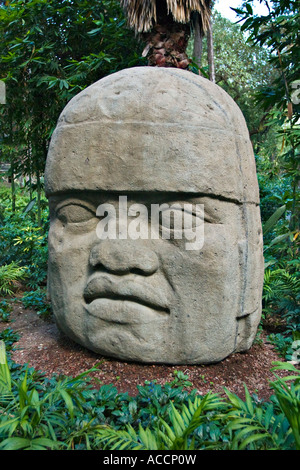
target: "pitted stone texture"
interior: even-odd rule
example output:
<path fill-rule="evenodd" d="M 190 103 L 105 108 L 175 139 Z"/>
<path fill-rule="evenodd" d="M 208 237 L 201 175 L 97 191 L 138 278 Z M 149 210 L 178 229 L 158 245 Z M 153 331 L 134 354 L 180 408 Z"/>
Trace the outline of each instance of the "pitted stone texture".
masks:
<path fill-rule="evenodd" d="M 262 236 L 259 206 L 259 196 L 254 157 L 245 121 L 237 105 L 222 89 L 203 78 L 182 70 L 144 67 L 125 70 L 109 76 L 90 86 L 70 101 L 61 114 L 49 148 L 45 178 L 46 190 L 50 203 L 49 260 L 49 292 L 58 326 L 73 339 L 100 354 L 127 360 L 155 363 L 189 364 L 218 362 L 233 352 L 246 350 L 252 345 L 260 318 L 263 275 Z M 204 244 L 200 250 L 187 251 L 184 239 L 130 239 L 100 240 L 97 236 L 97 206 L 109 203 L 119 214 L 119 195 L 128 196 L 128 208 L 134 204 L 143 204 L 148 208 L 153 204 L 203 204 L 205 213 Z"/>

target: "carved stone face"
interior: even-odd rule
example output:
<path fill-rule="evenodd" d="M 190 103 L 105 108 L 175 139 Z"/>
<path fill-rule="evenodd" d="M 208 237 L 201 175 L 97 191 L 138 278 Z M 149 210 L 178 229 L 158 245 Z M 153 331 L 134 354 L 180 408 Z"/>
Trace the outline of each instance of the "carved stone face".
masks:
<path fill-rule="evenodd" d="M 127 360 L 158 363 L 206 363 L 219 361 L 234 351 L 247 350 L 252 344 L 260 318 L 263 265 L 261 228 L 255 164 L 244 121 L 236 105 L 221 89 L 206 80 L 183 71 L 143 67 L 120 72 L 94 84 L 72 100 L 62 113 L 50 146 L 46 170 L 46 187 L 50 205 L 49 260 L 49 289 L 54 312 L 59 327 L 74 340 L 101 354 Z M 186 250 L 186 238 L 177 239 L 171 225 L 168 238 L 133 238 L 99 239 L 97 228 L 101 217 L 97 211 L 104 203 L 115 210 L 118 234 L 120 219 L 120 197 L 126 195 L 128 208 L 138 203 L 149 209 L 154 204 L 167 204 L 173 207 L 204 207 L 204 244 L 198 250 Z M 193 213 L 193 225 L 197 224 L 197 214 Z M 150 216 L 146 223 L 151 224 Z"/>

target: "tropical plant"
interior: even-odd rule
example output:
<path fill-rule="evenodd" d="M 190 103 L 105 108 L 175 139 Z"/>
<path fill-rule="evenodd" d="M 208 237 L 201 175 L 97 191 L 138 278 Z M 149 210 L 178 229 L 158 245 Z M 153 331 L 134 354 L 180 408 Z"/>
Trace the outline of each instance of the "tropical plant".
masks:
<path fill-rule="evenodd" d="M 12 309 L 11 303 L 6 300 L 2 300 L 1 302 L 0 300 L 0 322 L 9 322 L 10 320 L 11 313 Z"/>
<path fill-rule="evenodd" d="M 204 397 L 196 396 L 193 402 L 189 400 L 187 405 L 183 404 L 180 413 L 172 403 L 169 415 L 169 424 L 161 417 L 154 432 L 148 428 L 144 429 L 140 424 L 137 433 L 131 425 L 126 426 L 126 430 L 117 430 L 105 427 L 98 431 L 99 438 L 99 442 L 105 444 L 105 448 L 113 449 L 132 450 L 195 450 L 195 438 L 191 438 L 194 432 L 202 423 L 205 419 L 205 413 L 216 409 L 221 410 L 225 405 L 218 395 L 209 393 Z"/>
<path fill-rule="evenodd" d="M 84 387 L 85 383 L 83 379 L 92 369 L 74 378 L 65 378 L 55 382 L 55 387 L 44 389 L 42 395 L 32 382 L 29 369 L 25 370 L 23 377 L 16 381 L 12 378 L 6 355 L 4 342 L 0 340 L 0 409 L 2 408 L 0 415 L 0 450 L 39 450 L 63 448 L 71 448 L 74 439 L 87 438 L 88 430 L 88 423 L 77 428 L 75 422 L 75 408 L 81 409 L 84 402 Z M 68 423 L 73 423 L 72 432 L 68 432 Z M 59 441 L 58 435 L 64 435 L 65 442 Z M 6 412 L 3 413 L 3 406 Z"/>
<path fill-rule="evenodd" d="M 245 386 L 245 401 L 241 399 L 226 389 L 227 400 L 221 398 L 217 395 L 209 393 L 203 397 L 196 396 L 193 402 L 189 400 L 187 405 L 183 404 L 178 410 L 172 403 L 167 421 L 161 418 L 154 426 L 145 428 L 139 423 L 138 430 L 127 424 L 126 429 L 117 430 L 110 426 L 104 426 L 98 430 L 99 442 L 104 444 L 104 448 L 123 450 L 175 450 L 214 449 L 240 450 L 247 449 L 257 450 L 270 449 L 299 449 L 300 384 L 299 372 L 293 365 L 277 362 L 273 370 L 286 369 L 291 371 L 295 374 L 282 379 L 277 377 L 276 381 L 269 383 L 275 391 L 275 395 L 270 402 L 259 402 L 251 396 Z M 203 426 L 210 429 L 210 433 L 203 433 Z M 292 381 L 291 386 L 287 385 L 287 381 Z"/>
<path fill-rule="evenodd" d="M 261 450 L 266 449 L 271 449 L 275 450 L 294 448 L 299 449 L 300 385 L 299 370 L 292 364 L 279 362 L 275 362 L 274 367 L 270 370 L 274 371 L 278 369 L 291 371 L 295 374 L 282 379 L 275 375 L 277 380 L 270 382 L 270 386 L 274 389 L 275 395 L 269 403 L 257 404 L 250 395 L 246 387 L 245 390 L 246 401 L 242 400 L 227 390 L 225 390 L 232 408 L 227 413 L 226 418 L 229 422 L 228 427 L 231 436 L 229 448 L 232 450 L 242 450 L 246 448 L 253 449 L 257 448 Z M 286 382 L 293 381 L 289 387 Z"/>
<path fill-rule="evenodd" d="M 275 367 L 271 370 L 289 370 L 294 374 L 283 378 L 276 376 L 276 380 L 270 383 L 271 387 L 273 388 L 280 407 L 288 421 L 295 440 L 296 449 L 300 451 L 300 371 L 293 365 L 279 362 L 275 362 Z M 291 382 L 289 387 L 288 382 Z"/>
<path fill-rule="evenodd" d="M 263 299 L 268 303 L 275 303 L 280 311 L 288 310 L 292 310 L 299 306 L 300 283 L 300 279 L 295 275 L 291 274 L 285 270 L 280 268 L 273 270 L 267 269 L 265 272 L 265 277 Z"/>
<path fill-rule="evenodd" d="M 268 336 L 268 340 L 272 344 L 277 353 L 287 361 L 291 362 L 293 364 L 299 364 L 300 362 L 299 358 L 300 352 L 300 347 L 299 349 L 300 341 L 300 330 L 294 330 L 291 335 L 284 334 L 280 333 L 272 333 Z"/>
<path fill-rule="evenodd" d="M 30 201 L 29 188 L 18 188 L 16 192 L 15 207 L 15 211 L 13 211 L 10 203 L 10 197 L 9 188 L 1 188 L 0 217 L 0 265 L 8 265 L 12 262 L 17 263 L 22 269 L 26 270 L 27 276 L 24 280 L 27 286 L 34 288 L 45 284 L 46 280 L 47 270 L 48 246 L 47 241 L 49 221 L 49 211 L 47 202 L 44 196 L 42 199 L 40 226 L 37 215 L 38 209 L 33 200 Z"/>
<path fill-rule="evenodd" d="M 13 349 L 13 344 L 17 341 L 19 340 L 20 336 L 19 334 L 15 332 L 12 328 L 6 328 L 0 332 L 0 340 L 5 343 L 6 347 L 6 350 L 9 351 Z"/>
<path fill-rule="evenodd" d="M 286 369 L 293 374 L 282 379 L 276 376 L 276 380 L 270 383 L 275 392 L 268 402 L 260 401 L 254 394 L 252 398 L 245 387 L 245 401 L 226 390 L 227 396 L 221 398 L 218 394 L 209 393 L 204 396 L 198 395 L 195 389 L 191 394 L 176 386 L 172 387 L 168 384 L 162 386 L 152 383 L 138 387 L 138 393 L 134 398 L 125 393 L 119 393 L 112 384 L 93 388 L 90 384 L 90 375 L 98 366 L 74 378 L 53 376 L 49 378 L 29 367 L 16 365 L 5 350 L 4 342 L 0 340 L 0 450 L 28 449 L 33 450 L 49 449 L 70 450 L 114 449 L 189 450 L 228 449 L 232 450 L 247 449 L 259 450 L 270 449 L 290 450 L 299 448 L 299 430 L 300 382 L 299 371 L 292 364 L 274 363 L 274 369 Z"/>
<path fill-rule="evenodd" d="M 125 10 L 129 26 L 136 31 L 147 44 L 143 52 L 143 56 L 148 56 L 148 64 L 153 66 L 168 67 L 175 67 L 186 69 L 190 63 L 186 51 L 191 31 L 191 27 L 197 25 L 202 34 L 209 30 L 210 26 L 211 4 L 211 0 L 166 0 L 159 2 L 155 0 L 142 1 L 130 0 L 121 0 L 121 4 Z"/>
<path fill-rule="evenodd" d="M 300 101 L 295 94 L 295 84 L 299 78 L 299 20 L 300 16 L 298 2 L 294 0 L 263 0 L 268 9 L 268 14 L 260 16 L 254 14 L 252 7 L 253 0 L 243 1 L 243 9 L 234 9 L 243 22 L 241 29 L 249 34 L 248 40 L 250 44 L 268 47 L 271 53 L 269 61 L 277 71 L 270 85 L 261 88 L 257 94 L 257 100 L 266 113 L 268 118 L 265 122 L 266 127 L 276 127 L 280 144 L 278 155 L 281 177 L 288 179 L 290 186 L 290 199 L 286 208 L 290 211 L 289 229 L 293 232 L 299 233 L 299 190 L 298 192 L 300 174 L 299 167 L 299 150 L 300 146 L 299 131 Z"/>
<path fill-rule="evenodd" d="M 25 267 L 21 267 L 17 262 L 14 261 L 9 264 L 6 264 L 0 267 L 0 293 L 7 295 L 12 295 L 16 281 L 23 281 L 27 275 L 27 271 Z"/>
<path fill-rule="evenodd" d="M 47 298 L 46 288 L 39 288 L 35 290 L 27 292 L 23 295 L 22 300 L 23 306 L 26 308 L 32 308 L 36 310 L 37 314 L 46 319 L 50 316 L 52 311 L 50 303 Z"/>
<path fill-rule="evenodd" d="M 268 50 L 257 45 L 252 47 L 247 41 L 247 37 L 241 30 L 240 26 L 223 17 L 217 10 L 213 9 L 211 19 L 213 34 L 214 66 L 215 70 L 215 83 L 222 87 L 236 102 L 241 109 L 245 117 L 253 144 L 257 153 L 261 144 L 266 141 L 266 134 L 262 132 L 265 130 L 264 122 L 266 118 L 266 114 L 255 102 L 255 93 L 259 91 L 262 86 L 270 86 L 276 72 L 273 66 L 269 63 L 270 53 Z M 196 32 L 194 31 L 191 37 L 187 51 L 189 56 L 193 57 L 193 61 L 197 61 L 201 74 L 209 79 L 209 62 L 208 58 L 209 38 L 207 34 L 202 40 L 202 45 L 201 62 L 197 60 L 197 56 L 192 49 L 196 39 Z M 193 68 L 193 71 L 197 72 L 197 70 Z"/>

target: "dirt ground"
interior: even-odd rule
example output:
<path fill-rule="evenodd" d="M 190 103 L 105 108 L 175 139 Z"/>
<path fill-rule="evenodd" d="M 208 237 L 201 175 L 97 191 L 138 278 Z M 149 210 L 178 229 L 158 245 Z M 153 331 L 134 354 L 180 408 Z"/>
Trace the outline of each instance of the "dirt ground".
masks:
<path fill-rule="evenodd" d="M 11 328 L 20 334 L 19 342 L 14 343 L 13 360 L 20 365 L 26 363 L 49 376 L 53 374 L 62 374 L 74 377 L 98 364 L 98 370 L 91 375 L 100 381 L 100 385 L 113 383 L 120 392 L 127 392 L 132 396 L 138 395 L 136 385 L 144 385 L 145 381 L 155 381 L 161 385 L 174 379 L 174 371 L 181 371 L 188 376 L 188 380 L 193 384 L 187 390 L 197 389 L 201 395 L 211 391 L 224 395 L 224 387 L 244 399 L 244 385 L 245 383 L 250 393 L 255 394 L 262 400 L 268 400 L 272 392 L 269 385 L 269 381 L 274 379 L 274 375 L 270 370 L 274 361 L 282 360 L 274 350 L 273 346 L 266 340 L 266 331 L 260 335 L 259 342 L 255 343 L 247 353 L 236 353 L 216 364 L 206 365 L 182 365 L 178 366 L 156 365 L 148 365 L 137 363 L 129 363 L 102 357 L 84 348 L 70 340 L 60 332 L 52 320 L 46 321 L 39 317 L 35 311 L 24 308 L 21 301 L 16 301 L 9 323 L 0 322 L 0 331 L 6 328 Z M 283 371 L 275 372 L 280 376 L 289 375 Z"/>

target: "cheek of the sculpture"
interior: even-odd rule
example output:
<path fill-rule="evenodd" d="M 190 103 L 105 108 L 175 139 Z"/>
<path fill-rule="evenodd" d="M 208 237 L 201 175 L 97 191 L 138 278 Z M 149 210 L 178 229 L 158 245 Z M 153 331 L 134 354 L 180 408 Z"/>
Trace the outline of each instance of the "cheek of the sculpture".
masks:
<path fill-rule="evenodd" d="M 84 314 L 83 293 L 88 274 L 88 264 L 89 250 L 81 238 L 71 236 L 65 233 L 59 223 L 55 223 L 50 229 L 48 241 L 49 249 L 48 274 L 48 288 L 54 315 L 58 327 L 66 334 L 83 345 L 85 341 L 85 321 Z"/>

